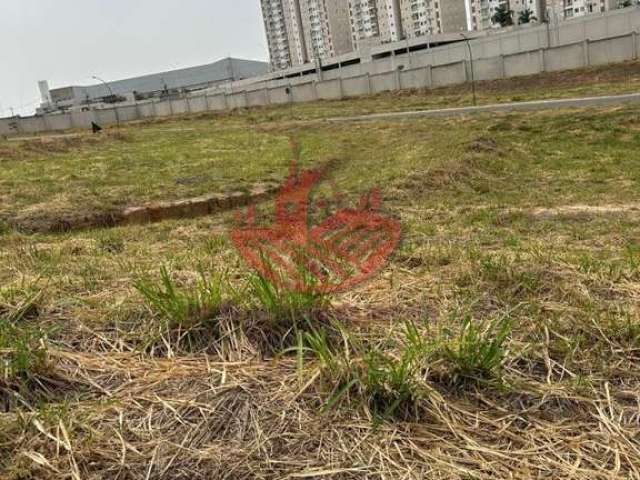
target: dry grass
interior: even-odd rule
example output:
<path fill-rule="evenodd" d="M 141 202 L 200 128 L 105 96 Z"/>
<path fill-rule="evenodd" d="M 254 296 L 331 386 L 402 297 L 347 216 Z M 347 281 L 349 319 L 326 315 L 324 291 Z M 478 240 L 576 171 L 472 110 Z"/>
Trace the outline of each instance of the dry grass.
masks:
<path fill-rule="evenodd" d="M 26 346 L 46 345 L 47 359 L 0 381 L 0 478 L 12 479 L 409 478 L 478 479 L 511 478 L 595 479 L 640 478 L 640 239 L 638 155 L 637 110 L 624 108 L 339 126 L 319 125 L 303 129 L 284 122 L 259 123 L 232 115 L 213 124 L 206 118 L 175 122 L 188 132 L 159 132 L 155 123 L 126 130 L 131 140 L 88 147 L 88 154 L 71 151 L 27 158 L 50 168 L 48 179 L 65 179 L 85 161 L 87 177 L 80 176 L 66 201 L 71 212 L 87 205 L 94 194 L 99 208 L 114 198 L 172 199 L 212 190 L 215 181 L 175 183 L 174 178 L 194 178 L 215 168 L 234 184 L 280 176 L 286 172 L 288 135 L 300 139 L 305 164 L 332 164 L 331 176 L 349 204 L 370 187 L 380 186 L 385 209 L 402 221 L 404 240 L 385 271 L 372 282 L 331 299 L 330 305 L 311 312 L 273 313 L 246 288 L 247 270 L 226 236 L 234 224 L 230 214 L 52 235 L 31 235 L 0 228 L 0 322 L 11 322 L 17 337 L 39 328 L 42 336 L 25 336 Z M 324 408 L 342 385 L 311 353 L 299 354 L 295 328 L 326 328 L 329 345 L 347 368 L 366 373 L 367 355 L 377 353 L 394 363 L 406 352 L 402 326 L 413 323 L 427 348 L 409 379 L 416 393 L 400 414 L 377 417 L 364 375 L 330 408 Z M 167 323 L 134 288 L 140 277 L 156 282 L 161 265 L 168 265 L 177 286 L 187 292 L 195 290 L 201 272 L 224 272 L 229 283 L 223 301 L 183 323 Z M 455 356 L 447 355 L 468 317 L 478 326 L 506 316 L 512 325 L 498 366 L 489 376 L 460 376 Z M 33 171 L 11 164 L 0 184 L 0 211 L 9 217 L 37 208 L 52 212 L 61 197 L 54 185 L 27 199 Z M 104 162 L 112 166 L 111 176 L 90 176 Z M 255 162 L 247 166 L 229 162 L 229 155 Z M 118 165 L 125 161 L 135 173 L 125 176 Z M 9 342 L 0 360 L 16 352 Z M 30 299 L 28 315 L 15 314 Z M 131 195 L 130 182 L 146 185 Z M 319 196 L 332 193 L 324 185 Z"/>

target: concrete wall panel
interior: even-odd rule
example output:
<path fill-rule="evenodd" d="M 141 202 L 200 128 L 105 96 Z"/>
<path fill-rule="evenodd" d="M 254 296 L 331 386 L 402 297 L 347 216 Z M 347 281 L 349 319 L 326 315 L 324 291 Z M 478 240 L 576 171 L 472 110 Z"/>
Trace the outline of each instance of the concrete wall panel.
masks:
<path fill-rule="evenodd" d="M 464 83 L 466 80 L 466 66 L 464 62 L 459 62 L 451 64 L 432 67 L 432 75 L 433 87 Z"/>
<path fill-rule="evenodd" d="M 341 70 L 339 69 L 335 69 L 331 70 L 322 72 L 322 76 L 323 80 L 329 80 L 336 79 L 341 77 Z"/>
<path fill-rule="evenodd" d="M 634 47 L 632 34 L 627 36 L 589 42 L 589 61 L 590 65 L 603 65 L 630 60 L 634 57 Z"/>
<path fill-rule="evenodd" d="M 534 27 L 527 27 L 532 30 L 521 32 L 519 36 L 520 40 L 519 42 L 521 51 L 531 50 L 535 50 L 541 48 L 542 46 L 546 46 L 546 35 L 540 35 L 543 33 L 538 29 Z"/>
<path fill-rule="evenodd" d="M 542 71 L 541 56 L 537 50 L 532 52 L 526 52 L 519 54 L 505 56 L 504 59 L 505 69 L 504 67 L 506 77 L 513 77 L 536 74 Z"/>
<path fill-rule="evenodd" d="M 48 130 L 44 117 L 40 116 L 33 116 L 27 117 L 20 118 L 19 123 L 19 127 L 20 133 L 36 133 Z"/>
<path fill-rule="evenodd" d="M 47 130 L 65 130 L 73 128 L 70 114 L 66 113 L 64 114 L 57 114 L 47 115 L 46 124 L 47 122 Z"/>
<path fill-rule="evenodd" d="M 468 51 L 466 45 L 462 44 L 460 45 L 452 45 L 445 48 L 440 48 L 432 50 L 433 56 L 433 65 L 445 65 L 457 62 L 464 60 L 468 58 Z"/>
<path fill-rule="evenodd" d="M 256 106 L 265 106 L 269 103 L 267 94 L 265 90 L 261 89 L 262 90 L 253 90 L 247 92 L 247 102 L 249 107 Z"/>
<path fill-rule="evenodd" d="M 208 95 L 206 98 L 208 110 L 213 111 L 221 111 L 227 109 L 227 106 L 225 98 L 225 94 L 220 94 L 216 95 Z"/>
<path fill-rule="evenodd" d="M 247 108 L 246 98 L 244 92 L 238 92 L 231 94 L 227 95 L 227 100 L 229 108 L 232 109 Z"/>
<path fill-rule="evenodd" d="M 388 73 L 373 75 L 370 76 L 371 89 L 371 93 L 377 93 L 385 91 L 392 91 L 397 89 L 397 80 L 396 73 L 397 72 L 393 71 Z M 343 81 L 343 87 L 346 81 L 347 80 Z M 364 92 L 366 93 L 366 89 Z"/>
<path fill-rule="evenodd" d="M 579 68 L 584 67 L 584 56 L 582 43 L 548 49 L 544 51 L 544 57 L 545 71 L 558 71 L 568 69 Z"/>
<path fill-rule="evenodd" d="M 85 129 L 91 128 L 92 121 L 94 121 L 94 112 L 71 112 L 71 121 L 75 129 L 76 128 Z"/>
<path fill-rule="evenodd" d="M 171 110 L 173 115 L 188 113 L 188 107 L 185 99 L 177 99 L 173 100 L 170 100 L 171 104 Z"/>
<path fill-rule="evenodd" d="M 339 80 L 329 80 L 316 83 L 316 88 L 319 99 L 324 99 L 329 100 L 342 98 L 342 94 Z"/>
<path fill-rule="evenodd" d="M 613 36 L 618 35 L 622 32 L 631 31 L 637 28 L 637 23 L 635 28 L 629 21 L 629 15 L 614 15 L 609 17 L 605 23 L 606 25 L 606 31 L 601 35 L 597 35 L 596 39 L 597 38 L 601 38 L 607 36 Z"/>
<path fill-rule="evenodd" d="M 414 52 L 411 56 L 410 63 L 410 67 L 413 68 L 425 67 L 433 64 L 433 57 L 430 53 L 422 52 Z"/>
<path fill-rule="evenodd" d="M 140 118 L 151 118 L 155 117 L 155 113 L 153 104 L 150 102 L 145 102 L 147 103 L 142 103 L 138 104 L 138 110 Z"/>
<path fill-rule="evenodd" d="M 189 108 L 189 112 L 196 113 L 204 112 L 208 110 L 207 103 L 205 96 L 198 96 L 196 97 L 189 97 L 187 100 Z"/>
<path fill-rule="evenodd" d="M 369 79 L 368 75 L 358 76 L 359 77 L 347 78 L 342 81 L 343 96 L 347 97 L 352 97 L 361 95 L 365 95 L 369 93 Z M 377 76 L 371 76 L 372 92 L 373 90 L 373 80 Z"/>
<path fill-rule="evenodd" d="M 275 104 L 286 104 L 291 102 L 291 95 L 287 91 L 287 90 L 291 91 L 290 87 L 281 87 L 277 88 L 269 89 L 269 95 L 270 103 Z"/>
<path fill-rule="evenodd" d="M 364 73 L 368 72 L 373 75 L 375 74 L 387 72 L 393 69 L 393 65 L 394 61 L 391 57 L 385 57 L 385 58 L 374 60 L 369 64 L 365 65 L 366 71 L 362 71 Z"/>
<path fill-rule="evenodd" d="M 118 113 L 120 121 L 123 122 L 138 120 L 139 118 L 137 107 L 134 105 L 129 106 L 118 107 Z"/>
<path fill-rule="evenodd" d="M 609 21 L 603 17 L 594 17 L 589 18 L 584 22 L 582 23 L 583 29 L 583 35 L 588 39 L 597 39 L 602 38 L 607 36 L 608 27 Z M 623 26 L 623 28 L 627 28 Z"/>
<path fill-rule="evenodd" d="M 502 35 L 500 43 L 500 53 L 504 55 L 508 55 L 514 53 L 522 51 L 522 48 L 520 44 L 520 35 Z"/>
<path fill-rule="evenodd" d="M 314 85 L 313 83 L 307 83 L 305 84 L 297 85 L 292 88 L 292 98 L 294 103 L 301 102 L 306 102 L 315 101 L 316 97 Z"/>
<path fill-rule="evenodd" d="M 554 34 L 556 41 L 555 45 L 561 45 L 569 43 L 575 43 L 584 40 L 585 36 L 585 29 L 584 22 L 567 21 L 555 29 Z"/>
<path fill-rule="evenodd" d="M 474 75 L 476 80 L 492 80 L 502 78 L 503 72 L 503 57 L 493 57 L 495 58 L 482 59 L 474 61 Z"/>
<path fill-rule="evenodd" d="M 407 70 L 400 72 L 400 88 L 404 89 L 411 88 L 417 89 L 420 88 L 424 88 L 429 86 L 429 81 L 427 69 L 423 68 L 414 68 L 416 69 Z"/>
<path fill-rule="evenodd" d="M 170 102 L 165 100 L 166 101 L 155 102 L 155 106 L 156 116 L 160 117 L 164 117 L 172 115 L 172 112 Z"/>
<path fill-rule="evenodd" d="M 95 120 L 98 124 L 102 126 L 113 125 L 117 123 L 115 113 L 115 109 L 111 108 L 112 109 L 94 110 Z"/>
<path fill-rule="evenodd" d="M 7 136 L 14 133 L 13 129 L 10 126 L 11 120 L 7 119 L 0 119 L 0 136 Z"/>

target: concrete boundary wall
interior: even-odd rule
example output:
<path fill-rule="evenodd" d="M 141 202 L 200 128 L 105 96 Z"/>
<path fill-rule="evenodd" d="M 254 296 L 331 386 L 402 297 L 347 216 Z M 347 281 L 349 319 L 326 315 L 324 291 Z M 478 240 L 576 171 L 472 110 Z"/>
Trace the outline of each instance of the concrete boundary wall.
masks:
<path fill-rule="evenodd" d="M 400 72 L 399 82 L 400 82 L 399 89 L 414 89 L 427 88 L 431 86 L 431 68 L 412 68 Z"/>
<path fill-rule="evenodd" d="M 467 62 L 463 60 L 458 62 L 435 66 L 432 67 L 431 72 L 431 86 L 436 87 L 445 86 L 463 83 L 467 81 Z"/>
<path fill-rule="evenodd" d="M 321 81 L 316 83 L 316 88 L 317 94 L 319 99 L 326 100 L 335 100 L 343 98 L 344 96 L 342 88 L 342 79 L 331 80 Z"/>
<path fill-rule="evenodd" d="M 340 80 L 340 84 L 341 88 L 340 92 L 343 97 L 350 97 L 360 95 L 364 92 L 366 94 L 373 93 L 372 85 L 375 77 L 367 75 L 361 75 L 355 77 L 347 78 Z"/>
<path fill-rule="evenodd" d="M 466 55 L 458 61 L 407 68 L 401 55 L 387 60 L 395 67 L 390 71 L 374 74 L 366 73 L 344 78 L 318 80 L 316 75 L 293 82 L 281 83 L 278 87 L 258 88 L 254 85 L 249 85 L 241 91 L 223 92 L 168 100 L 145 102 L 134 105 L 93 110 L 89 112 L 60 113 L 41 116 L 0 119 L 0 136 L 33 134 L 40 132 L 90 128 L 92 120 L 102 125 L 183 114 L 315 101 L 319 99 L 343 99 L 380 92 L 411 88 L 426 88 L 453 85 L 470 81 L 471 63 Z M 548 48 L 539 48 L 486 58 L 476 58 L 473 63 L 473 71 L 475 80 L 491 80 L 633 60 L 640 58 L 640 34 L 636 31 L 602 38 L 588 39 Z M 426 54 L 433 56 L 433 51 Z"/>
<path fill-rule="evenodd" d="M 387 91 L 391 91 L 399 89 L 398 80 L 398 72 L 387 72 L 370 76 L 370 89 L 371 93 L 378 93 Z M 363 90 L 366 94 L 367 90 L 363 88 L 360 92 L 352 91 L 348 96 L 355 96 L 362 95 Z"/>

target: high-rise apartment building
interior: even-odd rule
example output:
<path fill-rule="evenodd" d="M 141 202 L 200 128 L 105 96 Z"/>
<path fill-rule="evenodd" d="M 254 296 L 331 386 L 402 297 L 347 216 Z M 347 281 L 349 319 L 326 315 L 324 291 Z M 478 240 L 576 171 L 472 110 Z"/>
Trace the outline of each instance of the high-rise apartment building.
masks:
<path fill-rule="evenodd" d="M 493 21 L 494 16 L 498 8 L 502 6 L 506 7 L 511 13 L 512 20 L 514 25 L 518 25 L 521 14 L 528 10 L 530 13 L 529 17 L 530 21 L 543 21 L 546 17 L 547 13 L 546 8 L 547 0 L 467 0 L 467 7 L 469 22 L 469 29 L 477 31 L 484 30 L 491 28 L 501 28 L 500 24 Z"/>
<path fill-rule="evenodd" d="M 548 21 L 552 23 L 579 16 L 609 11 L 625 4 L 627 0 L 261 0 L 272 68 L 281 69 L 338 56 L 368 46 L 433 35 L 485 30 L 503 26 L 493 21 L 498 8 L 505 7 L 511 12 L 513 24 L 518 25 L 526 12 L 530 21 Z"/>
<path fill-rule="evenodd" d="M 287 28 L 289 46 L 291 61 L 291 65 L 298 65 L 303 64 L 309 61 L 308 51 L 306 41 L 303 32 L 302 14 L 299 1 L 293 0 L 282 0 L 284 5 L 285 24 Z"/>
<path fill-rule="evenodd" d="M 439 11 L 441 28 L 439 33 L 449 33 L 464 32 L 468 30 L 468 23 L 465 0 L 442 0 L 436 2 L 437 12 Z"/>
<path fill-rule="evenodd" d="M 307 49 L 307 57 L 311 60 L 328 58 L 350 52 L 353 48 L 351 29 L 349 17 L 349 8 L 347 0 L 289 0 L 299 4 L 302 20 L 302 29 Z"/>
<path fill-rule="evenodd" d="M 465 0 L 400 0 L 401 17 L 404 36 L 407 38 L 413 38 L 428 35 L 468 31 L 468 26 L 467 13 L 467 9 L 465 5 Z"/>
<path fill-rule="evenodd" d="M 386 43 L 398 41 L 404 38 L 402 23 L 401 9 L 399 0 L 377 0 L 377 7 L 381 42 Z"/>
<path fill-rule="evenodd" d="M 285 17 L 285 5 L 288 0 L 261 0 L 261 4 L 270 58 L 272 67 L 276 69 L 283 69 L 293 65 L 291 54 L 290 45 L 289 30 L 287 27 Z"/>
<path fill-rule="evenodd" d="M 440 20 L 437 14 L 435 5 L 439 0 L 401 0 L 401 15 L 403 28 L 403 32 L 406 38 L 412 38 L 439 33 L 440 29 Z"/>
<path fill-rule="evenodd" d="M 348 0 L 261 0 L 264 21 L 272 68 L 281 69 L 320 59 L 328 58 L 350 52 L 353 48 L 349 11 Z"/>
<path fill-rule="evenodd" d="M 397 41 L 403 39 L 400 4 L 400 0 L 349 0 L 349 6 L 354 47 L 359 48 L 364 44 L 372 44 L 387 43 Z"/>
<path fill-rule="evenodd" d="M 379 40 L 380 36 L 380 30 L 376 0 L 349 0 L 350 17 L 352 32 L 352 38 L 355 48 L 361 47 L 363 43 Z"/>
<path fill-rule="evenodd" d="M 491 19 L 492 15 L 491 10 L 492 6 L 490 0 L 466 0 L 465 5 L 467 13 L 468 30 L 473 31 L 480 31 L 485 30 L 491 27 Z"/>
<path fill-rule="evenodd" d="M 549 0 L 549 6 L 550 14 L 557 20 L 562 20 L 591 14 L 604 12 L 618 8 L 620 5 L 618 0 Z"/>

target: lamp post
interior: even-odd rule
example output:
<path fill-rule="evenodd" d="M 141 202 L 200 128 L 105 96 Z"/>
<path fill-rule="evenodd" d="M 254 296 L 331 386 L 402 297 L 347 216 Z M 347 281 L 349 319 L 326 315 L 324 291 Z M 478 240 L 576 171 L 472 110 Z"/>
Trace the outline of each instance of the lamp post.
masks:
<path fill-rule="evenodd" d="M 104 84 L 106 88 L 107 88 L 114 100 L 115 102 L 116 98 L 116 97 L 113 91 L 110 86 L 106 81 L 99 77 L 94 75 L 92 78 L 99 81 Z M 116 118 L 117 127 L 119 128 L 120 126 L 120 120 L 117 105 L 116 107 L 114 103 L 114 110 Z"/>
<path fill-rule="evenodd" d="M 468 49 L 470 62 L 471 78 L 472 88 L 473 102 L 474 107 L 477 105 L 476 90 L 475 82 L 474 67 L 472 50 L 470 40 L 464 33 L 459 33 L 465 41 Z"/>

